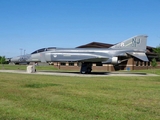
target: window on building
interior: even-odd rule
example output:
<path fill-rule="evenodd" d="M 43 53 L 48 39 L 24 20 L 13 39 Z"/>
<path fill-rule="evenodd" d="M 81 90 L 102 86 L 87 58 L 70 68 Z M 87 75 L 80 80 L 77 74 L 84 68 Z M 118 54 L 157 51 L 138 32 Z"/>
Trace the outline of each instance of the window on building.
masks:
<path fill-rule="evenodd" d="M 81 62 L 78 62 L 77 65 L 78 66 L 80 67 L 82 64 Z"/>
<path fill-rule="evenodd" d="M 150 62 L 148 62 L 148 66 L 150 66 Z"/>
<path fill-rule="evenodd" d="M 69 66 L 74 66 L 74 63 L 69 63 Z"/>
<path fill-rule="evenodd" d="M 143 62 L 141 60 L 140 65 L 141 66 L 143 66 Z"/>
<path fill-rule="evenodd" d="M 60 63 L 61 66 L 66 66 L 66 63 Z"/>
<path fill-rule="evenodd" d="M 139 66 L 139 61 L 137 61 L 136 64 L 136 66 Z"/>
<path fill-rule="evenodd" d="M 104 64 L 100 63 L 96 63 L 96 66 L 102 66 Z"/>

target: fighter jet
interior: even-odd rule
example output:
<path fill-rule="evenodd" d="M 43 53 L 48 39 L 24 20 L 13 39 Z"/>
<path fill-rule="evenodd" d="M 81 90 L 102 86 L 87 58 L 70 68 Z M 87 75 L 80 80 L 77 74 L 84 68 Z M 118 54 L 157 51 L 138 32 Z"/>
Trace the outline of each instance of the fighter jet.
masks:
<path fill-rule="evenodd" d="M 146 49 L 147 37 L 146 35 L 140 35 L 133 37 L 119 43 L 109 48 L 54 48 L 47 48 L 42 51 L 36 52 L 34 52 L 27 57 L 26 61 L 29 62 L 79 62 L 81 63 L 81 67 L 80 72 L 83 73 L 90 73 L 92 70 L 92 65 L 93 63 L 112 64 L 116 65 L 119 64 L 125 60 L 123 59 L 119 59 L 119 56 L 125 56 L 128 58 L 132 56 L 133 56 L 143 61 L 148 61 L 148 59 L 145 53 L 146 53 Z"/>

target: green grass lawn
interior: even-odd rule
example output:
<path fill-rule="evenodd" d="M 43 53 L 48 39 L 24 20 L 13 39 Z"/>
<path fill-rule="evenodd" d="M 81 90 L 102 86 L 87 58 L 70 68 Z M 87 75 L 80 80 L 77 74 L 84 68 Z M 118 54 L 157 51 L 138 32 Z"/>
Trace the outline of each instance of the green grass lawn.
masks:
<path fill-rule="evenodd" d="M 1 69 L 10 70 L 26 70 L 26 69 L 28 65 L 10 65 L 6 64 L 2 65 L 0 63 L 0 67 Z M 36 66 L 36 69 L 39 70 L 59 70 L 52 65 L 48 65 L 50 66 Z"/>
<path fill-rule="evenodd" d="M 148 69 L 144 70 L 134 70 L 129 72 L 141 72 L 154 74 L 160 75 L 160 69 Z"/>
<path fill-rule="evenodd" d="M 89 120 L 122 120 L 126 119 L 133 120 L 160 120 L 160 77 L 109 77 L 70 77 L 38 75 L 29 75 L 6 73 L 0 73 L 0 119 L 3 120 L 45 120 L 43 119 L 50 120 Z"/>

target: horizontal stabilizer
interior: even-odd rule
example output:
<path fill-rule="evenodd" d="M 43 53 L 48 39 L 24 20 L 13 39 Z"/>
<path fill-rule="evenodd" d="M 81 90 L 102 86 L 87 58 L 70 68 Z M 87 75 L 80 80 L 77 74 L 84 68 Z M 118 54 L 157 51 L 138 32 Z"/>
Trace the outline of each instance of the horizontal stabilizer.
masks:
<path fill-rule="evenodd" d="M 128 52 L 126 53 L 137 58 L 143 61 L 149 61 L 145 53 L 139 52 Z"/>

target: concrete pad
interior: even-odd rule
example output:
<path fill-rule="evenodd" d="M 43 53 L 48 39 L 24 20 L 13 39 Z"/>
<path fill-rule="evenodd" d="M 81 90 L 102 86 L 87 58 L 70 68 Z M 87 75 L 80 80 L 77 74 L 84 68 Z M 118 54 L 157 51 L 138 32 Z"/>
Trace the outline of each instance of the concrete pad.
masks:
<path fill-rule="evenodd" d="M 81 74 L 78 72 L 66 72 L 50 71 L 40 71 L 33 73 L 28 73 L 24 70 L 0 70 L 0 72 L 14 73 L 25 74 L 40 75 L 47 75 L 62 76 L 69 76 L 84 77 L 100 77 L 115 76 L 160 76 L 155 74 L 139 73 L 123 72 L 94 72 L 90 74 Z"/>

